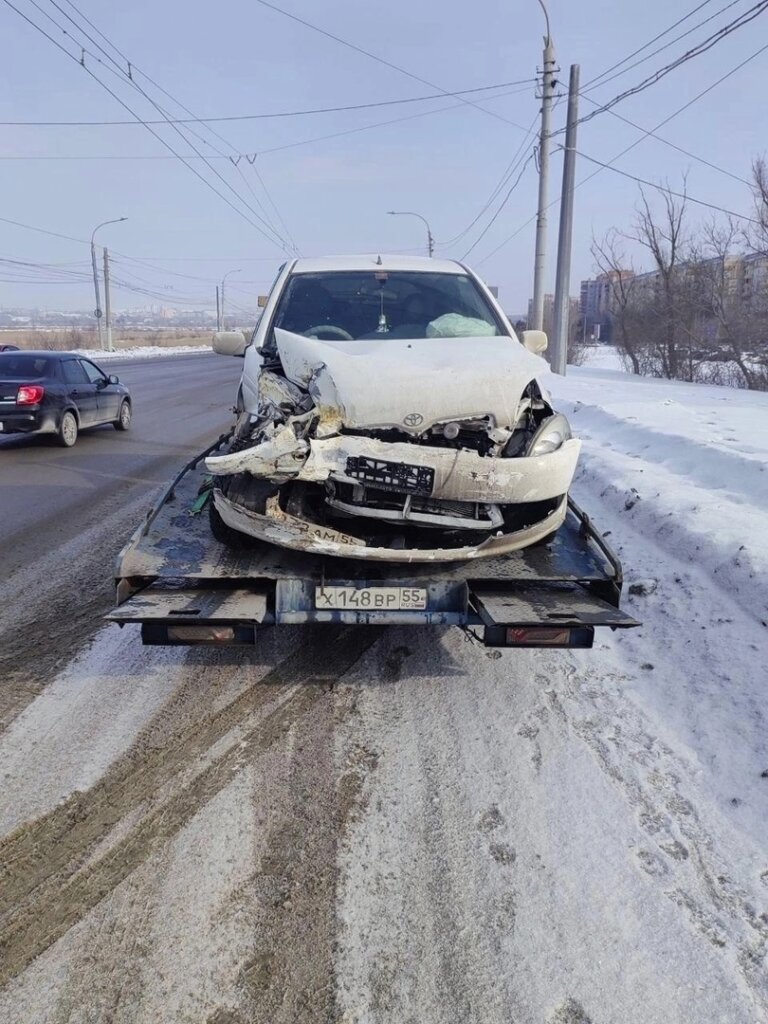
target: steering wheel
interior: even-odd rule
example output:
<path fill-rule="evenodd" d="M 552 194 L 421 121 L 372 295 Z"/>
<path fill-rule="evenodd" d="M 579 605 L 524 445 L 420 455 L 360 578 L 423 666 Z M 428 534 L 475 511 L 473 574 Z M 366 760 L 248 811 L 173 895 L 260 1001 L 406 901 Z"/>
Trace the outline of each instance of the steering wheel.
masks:
<path fill-rule="evenodd" d="M 318 338 L 318 332 L 327 332 L 340 339 L 350 341 L 354 340 L 351 334 L 342 328 L 331 324 L 321 324 L 307 329 L 303 332 L 304 336 Z"/>

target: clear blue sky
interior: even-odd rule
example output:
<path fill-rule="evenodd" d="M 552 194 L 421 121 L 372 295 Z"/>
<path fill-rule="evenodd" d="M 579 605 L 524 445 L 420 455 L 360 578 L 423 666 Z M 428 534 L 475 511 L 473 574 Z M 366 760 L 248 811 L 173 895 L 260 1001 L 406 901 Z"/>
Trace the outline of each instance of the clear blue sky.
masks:
<path fill-rule="evenodd" d="M 523 139 L 534 117 L 539 106 L 531 83 L 495 100 L 477 100 L 506 121 L 450 98 L 363 111 L 213 125 L 232 147 L 196 128 L 225 152 L 262 153 L 256 164 L 293 238 L 304 254 L 374 251 L 414 251 L 423 244 L 423 227 L 415 219 L 387 217 L 387 209 L 417 210 L 430 220 L 440 255 L 461 256 L 486 224 L 497 203 L 459 243 L 440 246 L 463 231 L 484 205 Z M 167 0 L 105 5 L 83 0 L 76 6 L 139 68 L 200 116 L 260 113 L 409 98 L 437 91 L 249 0 L 220 0 L 214 5 Z M 129 256 L 152 258 L 152 267 L 122 267 L 174 305 L 186 298 L 206 299 L 224 270 L 242 269 L 230 282 L 241 303 L 267 287 L 282 259 L 279 247 L 267 241 L 175 159 L 49 160 L 0 159 L 0 216 L 87 240 L 97 222 L 124 215 L 129 221 L 102 230 L 98 240 Z M 282 7 L 448 91 L 531 78 L 540 61 L 544 18 L 537 0 L 462 2 L 458 0 L 389 0 L 385 5 L 347 0 L 277 0 Z M 98 83 L 1 2 L 0 120 L 110 120 L 130 117 Z M 765 89 L 768 50 L 659 131 L 673 142 L 739 176 L 748 177 L 751 159 L 767 149 Z M 692 10 L 697 0 L 626 2 L 549 0 L 552 32 L 565 83 L 569 63 L 579 62 L 584 84 Z M 537 177 L 532 162 L 505 208 L 466 260 L 498 287 L 507 310 L 523 311 L 531 290 L 534 223 L 492 255 L 488 255 L 534 214 Z M 142 127 L 1 127 L 0 157 L 166 157 L 167 151 Z M 649 129 L 768 41 L 768 13 L 616 111 Z M 745 213 L 751 212 L 747 186 L 648 137 L 615 166 L 677 187 L 686 171 L 691 195 Z M 638 188 L 606 170 L 577 191 L 572 292 L 592 270 L 590 236 L 631 224 Z M 88 271 L 88 246 L 0 223 L 0 257 L 66 265 L 73 273 Z M 52 308 L 90 308 L 93 300 L 87 279 L 60 284 L 0 283 L 0 304 L 38 304 Z M 589 94 L 602 102 L 630 87 L 755 2 L 738 0 L 729 11 L 636 68 Z M 607 162 L 641 133 L 606 113 L 580 128 L 579 149 Z M 86 56 L 86 64 L 143 116 L 158 116 L 130 84 Z M 417 113 L 426 116 L 285 150 L 278 147 Z M 26 0 L 12 2 L 73 51 L 80 50 Z M 711 0 L 652 50 L 725 6 L 727 0 Z M 255 206 L 255 201 L 235 167 L 217 158 L 212 165 Z M 553 280 L 558 207 L 552 207 L 549 225 L 550 269 Z M 157 128 L 181 153 L 193 152 L 170 128 Z M 260 183 L 243 159 L 240 170 L 264 203 Z M 120 291 L 116 305 L 143 304 L 150 299 Z M 561 156 L 554 154 L 551 197 L 560 186 Z M 180 110 L 138 75 L 136 80 L 177 114 Z M 50 0 L 38 4 L 77 35 Z M 556 127 L 564 121 L 565 102 L 555 112 Z M 576 180 L 595 169 L 582 161 Z M 211 146 L 196 139 L 194 144 L 213 157 Z M 67 0 L 56 2 L 75 17 Z M 200 159 L 192 164 L 210 176 Z"/>

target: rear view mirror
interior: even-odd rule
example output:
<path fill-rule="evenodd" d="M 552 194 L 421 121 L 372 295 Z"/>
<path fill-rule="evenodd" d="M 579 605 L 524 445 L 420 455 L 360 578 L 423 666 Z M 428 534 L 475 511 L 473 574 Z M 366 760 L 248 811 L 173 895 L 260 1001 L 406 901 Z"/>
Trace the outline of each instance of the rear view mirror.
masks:
<path fill-rule="evenodd" d="M 119 384 L 119 380 L 118 376 L 113 374 L 109 376 L 109 384 L 114 385 L 115 385 Z"/>
<path fill-rule="evenodd" d="M 548 343 L 547 335 L 544 331 L 536 330 L 527 330 L 522 332 L 522 343 L 527 350 L 537 355 L 542 353 L 547 349 Z"/>
<path fill-rule="evenodd" d="M 258 308 L 262 309 L 266 307 L 269 297 L 268 295 L 259 295 L 257 300 Z"/>
<path fill-rule="evenodd" d="M 214 333 L 212 341 L 212 349 L 219 354 L 233 356 L 243 356 L 246 348 L 246 340 L 244 334 L 240 331 L 223 331 Z"/>

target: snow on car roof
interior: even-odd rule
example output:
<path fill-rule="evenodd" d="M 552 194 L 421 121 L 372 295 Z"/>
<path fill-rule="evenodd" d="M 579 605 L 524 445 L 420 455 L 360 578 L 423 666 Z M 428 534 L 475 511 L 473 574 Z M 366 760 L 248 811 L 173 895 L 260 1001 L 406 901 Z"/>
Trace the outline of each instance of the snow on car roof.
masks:
<path fill-rule="evenodd" d="M 453 274 L 465 274 L 465 270 L 458 262 L 451 260 L 443 260 L 425 257 L 378 254 L 374 253 L 365 255 L 314 257 L 297 259 L 291 270 L 293 274 L 308 273 L 317 273 L 325 271 L 353 271 L 383 269 L 393 271 L 427 272 Z"/>

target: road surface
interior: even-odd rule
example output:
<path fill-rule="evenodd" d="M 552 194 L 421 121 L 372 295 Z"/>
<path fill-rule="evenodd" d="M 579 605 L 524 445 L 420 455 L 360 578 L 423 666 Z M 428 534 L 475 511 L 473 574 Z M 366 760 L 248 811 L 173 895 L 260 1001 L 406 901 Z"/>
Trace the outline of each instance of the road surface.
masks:
<path fill-rule="evenodd" d="M 0 454 L 4 501 L 2 689 L 7 728 L 0 738 L 0 984 L 0 1018 L 9 1024 L 657 1024 L 754 1024 L 768 1020 L 768 860 L 764 839 L 765 782 L 739 771 L 767 734 L 758 679 L 729 683 L 764 641 L 762 626 L 700 566 L 692 569 L 673 532 L 653 534 L 608 481 L 586 474 L 578 497 L 621 542 L 626 563 L 641 575 L 657 574 L 658 587 L 626 602 L 649 625 L 626 636 L 603 635 L 593 652 L 488 652 L 456 631 L 339 629 L 274 631 L 254 651 L 140 647 L 136 629 L 102 625 L 112 557 L 174 466 L 221 430 L 239 363 L 201 356 L 119 369 L 136 390 L 135 432 L 83 437 L 74 451 L 4 441 Z M 704 708 L 719 707 L 718 738 L 686 730 Z M 648 678 L 668 704 L 646 700 Z M 709 752 L 733 749 L 726 763 Z M 653 472 L 651 456 L 636 471 Z"/>

